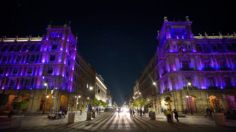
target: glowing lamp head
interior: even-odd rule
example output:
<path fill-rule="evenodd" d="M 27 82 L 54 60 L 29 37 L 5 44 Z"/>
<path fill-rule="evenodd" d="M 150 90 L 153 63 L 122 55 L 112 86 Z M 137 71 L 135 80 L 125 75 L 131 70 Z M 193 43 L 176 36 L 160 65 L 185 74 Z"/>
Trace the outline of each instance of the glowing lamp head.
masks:
<path fill-rule="evenodd" d="M 187 85 L 190 86 L 192 85 L 191 82 L 188 82 Z"/>
<path fill-rule="evenodd" d="M 91 91 L 94 89 L 92 88 L 94 87 L 90 86 L 89 89 Z"/>
<path fill-rule="evenodd" d="M 46 83 L 44 83 L 44 86 L 48 86 L 48 84 Z"/>
<path fill-rule="evenodd" d="M 153 82 L 153 85 L 156 86 L 156 82 Z"/>

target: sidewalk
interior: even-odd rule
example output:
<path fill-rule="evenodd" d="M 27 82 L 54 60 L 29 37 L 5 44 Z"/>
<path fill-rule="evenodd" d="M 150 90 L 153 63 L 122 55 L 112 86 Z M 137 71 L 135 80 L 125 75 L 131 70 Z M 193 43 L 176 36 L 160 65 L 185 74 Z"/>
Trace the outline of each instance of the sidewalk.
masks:
<path fill-rule="evenodd" d="M 179 121 L 182 123 L 192 125 L 199 125 L 212 126 L 216 126 L 215 120 L 213 119 L 207 118 L 201 115 L 186 115 L 186 117 L 179 117 Z M 236 120 L 225 120 L 225 126 L 228 127 L 236 127 Z M 166 123 L 166 118 L 164 114 L 157 114 L 156 116 L 156 120 L 159 121 L 165 121 Z M 176 122 L 175 118 L 174 121 L 175 122 Z"/>
<path fill-rule="evenodd" d="M 37 115 L 24 115 L 18 116 L 18 115 L 11 117 L 13 118 L 9 118 L 6 116 L 1 116 L 0 119 L 0 129 L 8 128 L 19 127 L 36 127 L 41 126 L 56 125 L 67 124 L 68 122 L 68 113 L 65 118 L 62 119 L 50 120 L 47 118 L 47 114 L 43 115 L 35 114 Z M 80 113 L 81 112 L 75 112 L 75 122 L 79 122 L 84 121 L 86 120 L 87 114 L 86 112 L 83 112 L 81 116 Z"/>

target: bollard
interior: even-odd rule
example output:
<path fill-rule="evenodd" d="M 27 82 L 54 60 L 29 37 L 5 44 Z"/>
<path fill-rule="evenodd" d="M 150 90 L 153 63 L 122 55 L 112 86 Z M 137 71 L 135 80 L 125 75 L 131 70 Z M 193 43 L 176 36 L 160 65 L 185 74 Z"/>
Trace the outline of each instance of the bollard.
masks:
<path fill-rule="evenodd" d="M 74 123 L 75 117 L 75 113 L 74 112 L 70 112 L 68 115 L 68 124 Z"/>
<path fill-rule="evenodd" d="M 14 117 L 16 118 L 12 118 L 11 122 L 11 126 L 9 127 L 14 128 L 20 128 L 21 126 L 21 118 L 19 117 Z"/>
<path fill-rule="evenodd" d="M 224 113 L 214 113 L 214 117 L 216 125 L 220 126 L 224 126 L 225 124 L 225 118 Z"/>
<path fill-rule="evenodd" d="M 85 120 L 90 121 L 91 119 L 91 112 L 87 112 L 87 119 Z"/>

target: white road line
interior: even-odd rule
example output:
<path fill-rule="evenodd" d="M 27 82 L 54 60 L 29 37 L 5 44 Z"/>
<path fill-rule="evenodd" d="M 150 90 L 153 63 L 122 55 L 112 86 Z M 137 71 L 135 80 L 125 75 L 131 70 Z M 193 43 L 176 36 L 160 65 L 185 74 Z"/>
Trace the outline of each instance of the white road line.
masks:
<path fill-rule="evenodd" d="M 110 116 L 112 115 L 110 115 L 108 116 L 97 124 L 96 123 L 96 127 L 95 125 L 91 130 L 93 131 L 94 130 L 102 129 L 99 127 L 101 127 L 105 126 L 103 125 L 110 122 L 111 120 L 112 118 L 113 120 L 114 115 Z"/>
<path fill-rule="evenodd" d="M 110 119 L 106 122 L 107 123 L 103 125 L 100 129 L 104 129 L 102 130 L 107 129 L 108 129 L 108 127 L 112 124 L 112 120 L 114 120 L 116 116 L 114 113 L 111 118 L 108 118 Z"/>

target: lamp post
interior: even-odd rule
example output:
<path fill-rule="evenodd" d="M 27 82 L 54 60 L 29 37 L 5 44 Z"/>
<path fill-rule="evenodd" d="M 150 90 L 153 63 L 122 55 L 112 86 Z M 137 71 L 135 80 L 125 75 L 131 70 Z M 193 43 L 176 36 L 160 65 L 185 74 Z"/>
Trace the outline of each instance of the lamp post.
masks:
<path fill-rule="evenodd" d="M 187 93 L 186 97 L 187 99 L 188 111 L 190 111 L 192 114 L 192 111 L 190 107 L 192 107 L 190 105 L 190 101 L 189 103 L 191 96 L 189 90 L 189 86 L 190 88 L 192 84 L 190 83 L 192 82 L 188 82 L 187 85 L 187 92 L 185 93 Z"/>
<path fill-rule="evenodd" d="M 91 120 L 91 115 L 92 117 L 91 113 L 92 115 L 91 111 L 92 113 L 92 107 L 90 101 L 91 103 L 90 98 L 91 97 L 87 97 L 88 102 L 87 115 L 87 120 L 86 118 L 87 121 Z M 91 96 L 91 92 L 93 91 L 93 86 L 88 86 L 90 87 L 87 87 L 89 91 L 89 96 Z"/>
<path fill-rule="evenodd" d="M 31 111 L 33 114 L 33 107 L 34 95 L 32 88 L 30 88 L 31 92 L 30 97 L 32 101 L 31 102 Z"/>
<path fill-rule="evenodd" d="M 81 95 L 77 95 L 75 96 L 76 100 L 75 109 L 77 112 L 77 106 L 79 103 L 78 104 L 78 99 L 82 98 L 81 97 Z"/>
<path fill-rule="evenodd" d="M 154 111 L 156 111 L 156 107 L 155 103 L 156 105 L 155 96 L 155 90 L 152 91 L 153 99 L 153 105 Z M 155 88 L 157 88 L 157 85 L 155 81 L 152 83 Z"/>
<path fill-rule="evenodd" d="M 43 114 L 44 114 L 46 109 L 47 103 L 47 101 L 49 97 L 49 95 L 47 95 L 48 84 L 46 82 L 43 84 L 46 88 L 45 93 L 45 100 L 46 98 L 43 110 Z"/>

